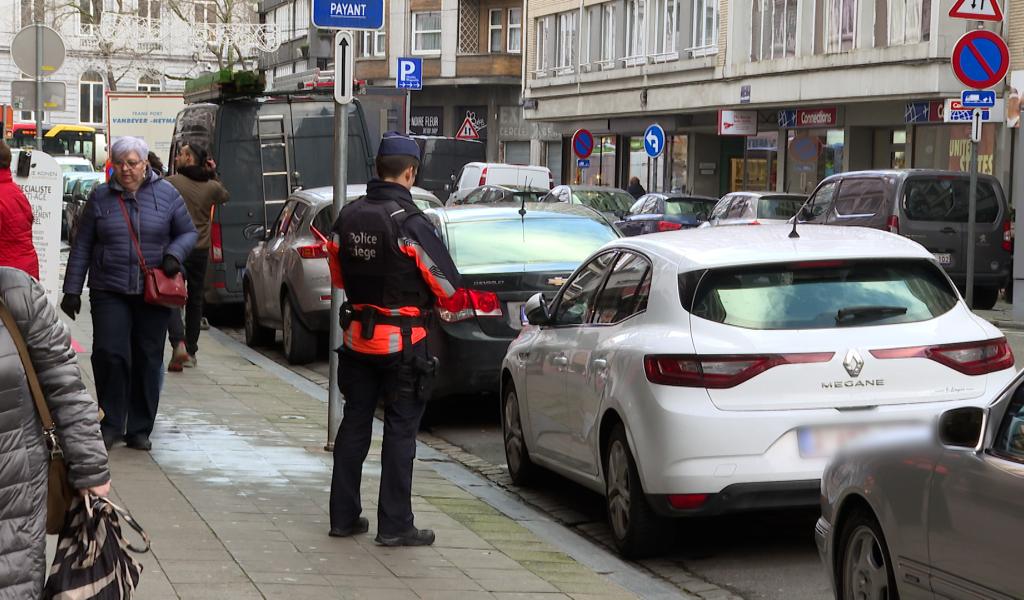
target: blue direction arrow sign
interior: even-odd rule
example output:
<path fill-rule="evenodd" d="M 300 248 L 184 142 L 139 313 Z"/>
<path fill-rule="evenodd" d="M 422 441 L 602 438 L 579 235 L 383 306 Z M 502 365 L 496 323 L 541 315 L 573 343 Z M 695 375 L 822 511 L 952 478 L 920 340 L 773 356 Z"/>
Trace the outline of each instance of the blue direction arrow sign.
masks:
<path fill-rule="evenodd" d="M 661 155 L 664 150 L 665 142 L 665 133 L 662 127 L 657 124 L 653 124 L 646 129 L 644 136 L 644 147 L 647 154 L 650 158 L 655 158 Z"/>
<path fill-rule="evenodd" d="M 384 19 L 384 0 L 312 0 L 311 22 L 314 27 L 326 29 L 349 29 L 372 30 L 380 29 L 383 25 Z"/>
<path fill-rule="evenodd" d="M 963 90 L 961 97 L 961 103 L 963 107 L 968 108 L 984 108 L 982 109 L 993 108 L 996 104 L 996 95 L 995 91 L 987 90 Z"/>

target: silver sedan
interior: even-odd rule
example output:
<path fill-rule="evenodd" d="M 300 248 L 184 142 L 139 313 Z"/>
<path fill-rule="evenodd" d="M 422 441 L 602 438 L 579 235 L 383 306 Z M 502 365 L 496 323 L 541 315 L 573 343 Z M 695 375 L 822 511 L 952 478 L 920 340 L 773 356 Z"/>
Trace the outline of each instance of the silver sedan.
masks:
<path fill-rule="evenodd" d="M 933 429 L 904 434 L 897 439 L 876 438 L 872 444 L 863 443 L 839 455 L 826 470 L 822 480 L 822 514 L 815 531 L 820 554 L 840 600 L 934 599 L 1010 599 L 1024 596 L 1024 571 L 1020 570 L 1018 553 L 1024 532 L 1024 377 L 1019 374 L 987 408 L 961 407 L 942 413 Z"/>

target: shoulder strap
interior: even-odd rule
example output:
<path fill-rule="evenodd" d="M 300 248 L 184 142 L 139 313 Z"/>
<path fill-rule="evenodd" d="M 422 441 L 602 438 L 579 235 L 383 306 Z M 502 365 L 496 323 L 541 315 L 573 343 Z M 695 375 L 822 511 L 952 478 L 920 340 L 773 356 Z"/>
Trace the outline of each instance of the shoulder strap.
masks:
<path fill-rule="evenodd" d="M 142 251 L 141 250 L 140 244 L 129 216 L 124 202 L 123 195 L 119 195 L 118 200 L 124 219 L 128 227 L 131 238 L 139 260 L 139 264 L 143 271 L 147 269 Z"/>
<path fill-rule="evenodd" d="M 0 318 L 14 342 L 22 362 L 30 390 L 41 420 L 44 430 L 48 435 L 54 431 L 55 427 L 35 370 L 30 358 L 29 352 L 22 334 L 13 316 L 4 302 L 0 299 Z"/>

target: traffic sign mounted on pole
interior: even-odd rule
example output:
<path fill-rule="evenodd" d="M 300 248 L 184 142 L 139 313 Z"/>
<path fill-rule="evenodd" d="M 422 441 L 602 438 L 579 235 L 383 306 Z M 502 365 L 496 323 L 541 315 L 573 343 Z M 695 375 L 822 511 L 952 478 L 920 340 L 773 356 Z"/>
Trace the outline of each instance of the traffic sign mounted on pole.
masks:
<path fill-rule="evenodd" d="M 997 99 L 995 91 L 989 90 L 964 90 L 961 95 L 961 103 L 964 108 L 975 108 L 988 109 L 994 107 Z"/>
<path fill-rule="evenodd" d="M 997 0 L 957 0 L 949 13 L 949 17 L 972 20 L 1003 21 L 1003 16 L 1001 9 Z"/>
<path fill-rule="evenodd" d="M 352 33 L 347 31 L 338 31 L 335 37 L 335 69 L 334 96 L 337 103 L 342 104 L 348 104 L 353 101 L 354 51 Z"/>
<path fill-rule="evenodd" d="M 423 79 L 422 58 L 411 58 L 401 57 L 397 59 L 397 68 L 396 87 L 399 89 L 418 90 L 422 90 L 423 84 Z"/>
<path fill-rule="evenodd" d="M 662 127 L 657 124 L 653 124 L 646 129 L 643 138 L 645 151 L 649 157 L 656 158 L 661 155 L 664 150 L 665 142 L 665 133 Z"/>
<path fill-rule="evenodd" d="M 952 67 L 957 79 L 969 88 L 984 89 L 995 86 L 1005 78 L 1009 69 L 1009 50 L 1004 40 L 996 34 L 986 30 L 974 30 L 961 37 L 954 47 L 952 55 Z"/>
<path fill-rule="evenodd" d="M 457 139 L 468 140 L 479 140 L 480 136 L 477 127 L 469 116 L 467 116 L 460 127 L 455 136 Z"/>
<path fill-rule="evenodd" d="M 574 152 L 578 159 L 586 159 L 590 157 L 594 148 L 594 136 L 588 129 L 579 129 L 572 135 L 572 147 Z"/>
<path fill-rule="evenodd" d="M 347 29 L 376 30 L 382 28 L 384 20 L 384 0 L 312 0 L 311 21 L 314 27 L 326 29 Z"/>

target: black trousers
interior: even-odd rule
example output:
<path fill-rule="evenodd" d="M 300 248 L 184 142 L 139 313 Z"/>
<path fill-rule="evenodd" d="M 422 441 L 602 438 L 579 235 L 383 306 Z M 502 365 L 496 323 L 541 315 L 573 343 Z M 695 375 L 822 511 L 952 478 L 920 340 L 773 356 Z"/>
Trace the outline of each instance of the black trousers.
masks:
<path fill-rule="evenodd" d="M 94 373 L 99 405 L 105 411 L 101 425 L 103 432 L 110 435 L 149 435 L 152 431 L 158 407 L 163 369 L 163 354 L 170 309 L 145 303 L 142 295 L 127 295 L 92 289 L 90 296 L 90 307 L 93 325 L 93 350 L 91 360 Z"/>
<path fill-rule="evenodd" d="M 424 341 L 412 346 L 405 361 L 401 353 L 383 356 L 366 355 L 343 349 L 339 351 L 339 388 L 345 399 L 343 417 L 334 444 L 334 463 L 330 502 L 330 519 L 332 529 L 349 527 L 361 514 L 360 486 L 363 463 L 370 448 L 373 416 L 379 400 L 384 405 L 384 432 L 381 456 L 381 477 L 377 516 L 379 535 L 402 535 L 415 528 L 411 504 L 412 474 L 416 448 L 416 436 L 433 384 L 433 366 Z"/>
<path fill-rule="evenodd" d="M 198 350 L 198 341 L 203 310 L 203 302 L 204 284 L 208 261 L 209 249 L 197 249 L 192 251 L 186 259 L 183 265 L 188 293 L 187 303 L 184 309 L 184 323 L 182 317 L 182 309 L 177 308 L 173 309 L 169 329 L 169 339 L 172 349 L 184 340 L 188 354 L 195 356 Z"/>

